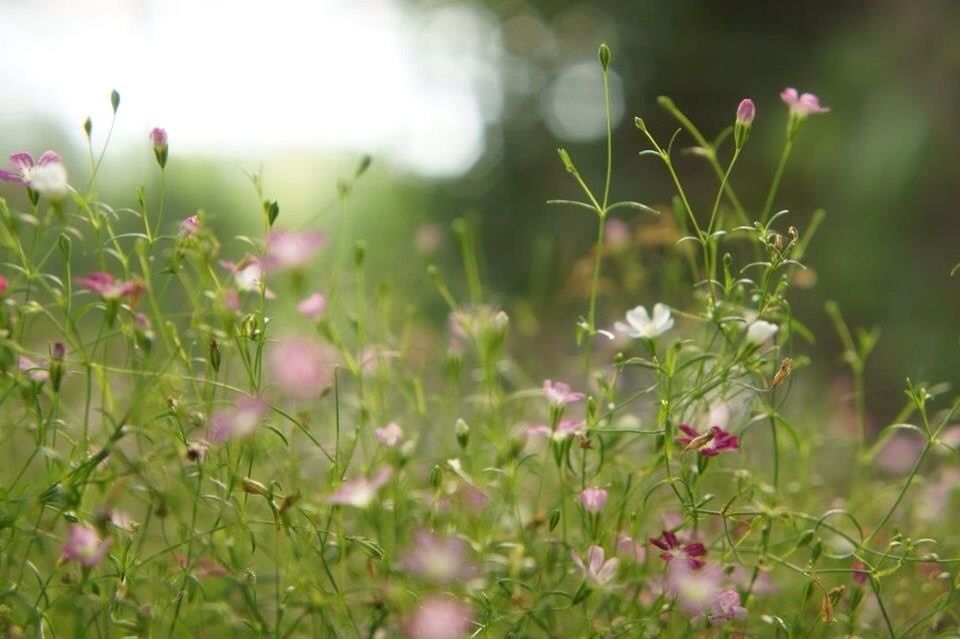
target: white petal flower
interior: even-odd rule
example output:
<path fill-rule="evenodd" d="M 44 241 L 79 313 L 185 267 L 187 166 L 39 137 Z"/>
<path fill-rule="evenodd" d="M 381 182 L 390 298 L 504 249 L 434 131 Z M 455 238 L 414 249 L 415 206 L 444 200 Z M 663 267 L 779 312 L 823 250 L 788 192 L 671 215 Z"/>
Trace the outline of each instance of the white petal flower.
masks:
<path fill-rule="evenodd" d="M 674 323 L 669 307 L 661 303 L 654 304 L 652 319 L 644 306 L 638 306 L 630 310 L 626 314 L 627 323 L 615 322 L 615 330 L 632 338 L 641 338 L 652 339 L 664 333 L 672 328 Z"/>
<path fill-rule="evenodd" d="M 747 330 L 746 338 L 750 342 L 758 345 L 762 344 L 772 337 L 778 332 L 778 325 L 762 320 L 756 320 L 750 324 Z"/>

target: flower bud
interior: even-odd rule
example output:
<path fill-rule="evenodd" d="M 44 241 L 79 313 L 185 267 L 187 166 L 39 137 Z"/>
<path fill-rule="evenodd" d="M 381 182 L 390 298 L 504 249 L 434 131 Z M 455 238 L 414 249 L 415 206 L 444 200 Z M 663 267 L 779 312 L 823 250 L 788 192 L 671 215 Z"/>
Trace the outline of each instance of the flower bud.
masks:
<path fill-rule="evenodd" d="M 756 112 L 755 105 L 751 99 L 745 98 L 740 103 L 737 110 L 734 135 L 737 150 L 742 147 L 748 138 Z"/>
<path fill-rule="evenodd" d="M 269 489 L 263 484 L 249 477 L 244 477 L 242 481 L 244 493 L 252 494 L 256 494 L 264 497 L 268 497 L 270 493 Z"/>
<path fill-rule="evenodd" d="M 462 419 L 457 419 L 455 426 L 455 431 L 457 440 L 461 448 L 465 449 L 469 440 L 470 429 L 467 423 Z"/>
<path fill-rule="evenodd" d="M 599 48 L 598 52 L 598 56 L 602 67 L 605 72 L 608 69 L 611 57 L 611 52 L 609 47 L 606 43 L 602 43 Z"/>
<path fill-rule="evenodd" d="M 435 465 L 431 471 L 429 479 L 431 487 L 438 490 L 442 482 L 443 476 L 443 472 L 439 465 Z"/>
<path fill-rule="evenodd" d="M 161 169 L 165 168 L 168 155 L 168 137 L 165 130 L 159 127 L 153 129 L 150 133 L 150 139 L 152 143 L 156 159 Z"/>
<path fill-rule="evenodd" d="M 607 491 L 599 487 L 585 488 L 580 494 L 579 498 L 582 506 L 589 512 L 595 513 L 601 511 L 604 507 L 606 503 L 608 495 Z"/>
<path fill-rule="evenodd" d="M 209 361 L 215 372 L 219 372 L 222 360 L 222 350 L 217 339 L 212 335 L 209 342 Z"/>
<path fill-rule="evenodd" d="M 552 531 L 554 530 L 560 521 L 561 513 L 559 508 L 554 508 L 551 512 L 549 518 L 549 530 Z"/>
<path fill-rule="evenodd" d="M 54 392 L 59 391 L 63 379 L 64 371 L 65 345 L 61 342 L 55 342 L 51 348 L 51 357 L 49 370 L 51 385 Z"/>

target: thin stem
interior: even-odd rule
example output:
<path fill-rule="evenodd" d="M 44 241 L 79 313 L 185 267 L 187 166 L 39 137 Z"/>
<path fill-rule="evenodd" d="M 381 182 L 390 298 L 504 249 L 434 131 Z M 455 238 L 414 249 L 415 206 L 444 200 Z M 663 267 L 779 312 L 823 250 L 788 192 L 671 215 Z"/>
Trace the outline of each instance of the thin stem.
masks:
<path fill-rule="evenodd" d="M 788 137 L 783 148 L 771 185 L 766 197 L 761 215 L 761 221 L 765 224 L 772 213 L 771 208 L 779 188 L 780 182 L 793 146 L 793 141 L 791 137 Z"/>

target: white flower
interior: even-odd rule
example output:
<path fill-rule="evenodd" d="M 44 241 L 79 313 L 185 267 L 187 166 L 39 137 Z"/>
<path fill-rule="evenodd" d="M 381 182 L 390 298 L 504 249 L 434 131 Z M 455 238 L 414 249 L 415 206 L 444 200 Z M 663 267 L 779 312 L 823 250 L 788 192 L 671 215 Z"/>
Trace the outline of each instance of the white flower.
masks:
<path fill-rule="evenodd" d="M 653 317 L 651 318 L 644 306 L 637 306 L 626 313 L 627 323 L 615 322 L 615 330 L 632 338 L 644 338 L 651 339 L 657 337 L 672 328 L 674 323 L 670 310 L 666 305 L 658 303 L 653 306 Z"/>
<path fill-rule="evenodd" d="M 747 330 L 746 339 L 750 342 L 758 345 L 762 344 L 775 335 L 779 327 L 775 324 L 761 320 L 756 320 L 750 324 Z"/>
<path fill-rule="evenodd" d="M 67 172 L 59 154 L 49 150 L 42 154 L 37 163 L 29 153 L 25 152 L 13 153 L 10 158 L 13 170 L 0 170 L 0 180 L 22 184 L 52 200 L 62 199 L 69 191 Z"/>

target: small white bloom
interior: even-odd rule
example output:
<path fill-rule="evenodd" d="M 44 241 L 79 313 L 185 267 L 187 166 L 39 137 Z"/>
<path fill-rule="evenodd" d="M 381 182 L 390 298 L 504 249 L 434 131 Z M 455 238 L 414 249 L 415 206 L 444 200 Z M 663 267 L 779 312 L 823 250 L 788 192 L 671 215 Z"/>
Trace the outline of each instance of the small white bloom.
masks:
<path fill-rule="evenodd" d="M 44 196 L 52 200 L 59 200 L 66 196 L 69 191 L 67 172 L 62 162 L 58 161 L 51 161 L 46 163 L 41 162 L 35 169 L 30 180 L 30 187 Z"/>
<path fill-rule="evenodd" d="M 762 320 L 756 320 L 750 324 L 747 330 L 746 338 L 750 342 L 758 345 L 762 344 L 772 337 L 778 332 L 778 325 Z"/>
<path fill-rule="evenodd" d="M 675 322 L 668 307 L 661 303 L 656 303 L 653 308 L 653 317 L 651 318 L 644 306 L 637 306 L 626 313 L 627 323 L 615 322 L 615 330 L 632 338 L 644 338 L 651 339 L 659 336 L 672 328 Z"/>

